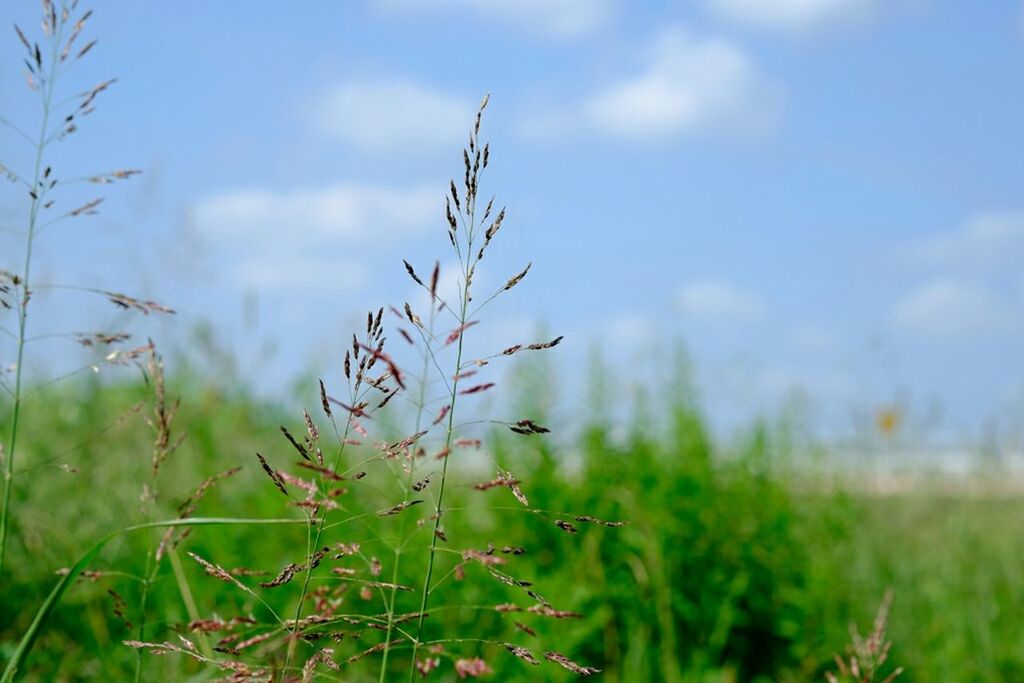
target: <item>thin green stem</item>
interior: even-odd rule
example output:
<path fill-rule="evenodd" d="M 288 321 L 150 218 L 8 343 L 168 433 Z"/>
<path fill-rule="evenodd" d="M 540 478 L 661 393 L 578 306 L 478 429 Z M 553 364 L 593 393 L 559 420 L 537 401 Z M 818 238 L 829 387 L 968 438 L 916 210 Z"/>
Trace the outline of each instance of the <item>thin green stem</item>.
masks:
<path fill-rule="evenodd" d="M 194 622 L 199 620 L 200 616 L 178 553 L 176 548 L 171 547 L 168 551 L 167 555 L 175 577 L 178 588 L 190 620 Z M 212 659 L 214 655 L 207 634 L 200 630 L 198 637 L 200 651 L 207 657 Z"/>
<path fill-rule="evenodd" d="M 33 646 L 54 610 L 67 590 L 90 565 L 109 542 L 119 537 L 132 532 L 155 528 L 235 525 L 247 526 L 258 525 L 274 525 L 304 523 L 304 520 L 290 519 L 201 518 L 188 518 L 145 523 L 129 526 L 109 533 L 99 539 L 68 571 L 58 582 L 39 608 L 21 638 L 0 678 L 0 683 L 11 683 L 18 672 L 22 669 Z"/>
<path fill-rule="evenodd" d="M 315 548 L 319 547 L 320 539 L 325 530 L 333 525 L 326 525 L 327 513 L 326 509 L 315 525 L 315 538 L 311 537 L 314 527 L 314 520 L 312 515 L 307 517 L 307 564 L 299 599 L 296 607 L 294 623 L 292 629 L 292 639 L 287 648 L 284 670 L 287 671 L 293 657 L 297 643 L 296 631 L 301 620 L 302 607 L 312 576 L 313 568 L 311 558 Z M 339 447 L 334 466 L 334 472 L 340 467 L 354 422 L 354 416 L 349 412 L 344 431 L 340 435 L 335 422 L 331 416 L 332 427 L 339 442 Z M 357 404 L 359 395 L 359 384 L 350 389 L 350 400 L 353 406 Z M 326 484 L 321 474 L 320 480 L 321 488 L 326 489 Z"/>
<path fill-rule="evenodd" d="M 46 146 L 57 60 L 57 51 L 62 32 L 56 30 L 51 38 L 50 67 L 42 100 L 43 111 L 34 163 L 33 182 L 30 192 L 30 207 L 21 288 L 21 298 L 18 305 L 18 325 L 15 378 L 13 393 L 13 406 L 7 451 L 4 458 L 3 487 L 3 502 L 0 511 L 0 576 L 2 576 L 5 562 L 13 494 L 13 475 L 21 413 L 24 353 L 27 334 L 27 308 L 31 295 L 30 282 L 33 250 L 36 225 L 44 194 L 40 188 L 43 172 L 43 159 Z"/>
<path fill-rule="evenodd" d="M 156 576 L 158 569 L 154 569 L 153 564 L 153 553 L 147 553 L 145 577 L 141 587 L 140 608 L 139 606 L 140 613 L 138 631 L 138 640 L 143 641 L 145 640 L 146 619 L 149 590 Z M 137 683 L 141 681 L 144 654 L 142 648 L 137 651 L 135 670 L 133 680 Z"/>
<path fill-rule="evenodd" d="M 5 117 L 0 116 L 0 123 L 8 127 L 20 137 L 28 143 L 35 147 L 36 141 L 31 138 L 31 136 L 24 132 L 22 129 Z"/>
<path fill-rule="evenodd" d="M 416 638 L 414 642 L 409 673 L 409 682 L 413 681 L 416 673 L 416 658 L 422 638 L 423 625 L 426 612 L 428 606 L 437 548 L 438 533 L 441 523 L 448 466 L 450 455 L 444 458 L 435 511 L 426 573 L 422 589 L 420 607 L 417 621 Z M 472 268 L 473 226 L 475 219 L 475 198 L 471 200 L 467 199 L 467 222 L 469 226 L 467 233 L 466 261 L 463 265 L 464 276 L 460 296 L 460 304 L 459 327 L 465 326 L 467 320 L 467 312 L 470 300 L 470 273 Z M 445 449 L 450 450 L 455 428 L 454 422 L 458 393 L 459 375 L 462 359 L 465 335 L 463 331 L 459 336 L 451 389 L 451 396 L 447 418 Z"/>
<path fill-rule="evenodd" d="M 403 540 L 405 536 L 406 515 L 402 515 L 399 525 L 399 543 L 395 545 L 391 581 L 393 585 L 390 596 L 390 602 L 387 606 L 388 623 L 379 676 L 379 683 L 384 683 L 391 646 L 392 633 L 395 627 L 394 618 L 398 589 L 397 589 L 400 561 L 403 550 Z M 429 382 L 430 361 L 433 355 L 429 343 L 424 336 L 423 366 L 421 371 L 418 404 L 414 433 L 420 433 L 426 403 L 426 393 Z M 408 499 L 415 473 L 415 458 L 411 458 L 409 466 L 409 471 L 403 494 Z M 436 292 L 432 292 L 432 297 L 430 305 L 429 330 L 432 337 L 436 315 Z"/>
<path fill-rule="evenodd" d="M 313 548 L 318 546 L 323 523 L 316 525 L 316 539 L 313 538 L 314 524 L 313 514 L 308 516 L 306 558 L 306 572 L 295 611 L 292 634 L 287 648 L 284 669 L 288 669 L 294 656 L 298 641 L 295 632 L 298 628 L 301 619 L 302 607 L 309 585 L 313 568 L 311 558 L 313 554 Z M 282 677 L 282 681 L 287 680 Z"/>

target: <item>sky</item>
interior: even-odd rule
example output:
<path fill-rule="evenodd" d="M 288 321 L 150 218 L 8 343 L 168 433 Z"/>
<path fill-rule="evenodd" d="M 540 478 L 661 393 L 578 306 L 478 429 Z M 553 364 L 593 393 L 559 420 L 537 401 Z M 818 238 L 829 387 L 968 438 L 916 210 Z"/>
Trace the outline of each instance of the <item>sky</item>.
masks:
<path fill-rule="evenodd" d="M 98 215 L 55 225 L 40 235 L 35 268 L 41 283 L 85 285 L 153 297 L 179 310 L 173 320 L 127 320 L 98 308 L 84 292 L 48 287 L 32 324 L 39 334 L 86 325 L 97 318 L 199 353 L 210 337 L 258 387 L 274 386 L 340 357 L 343 341 L 369 308 L 416 299 L 401 259 L 427 272 L 436 259 L 451 273 L 442 201 L 448 177 L 461 175 L 461 150 L 482 94 L 492 94 L 482 131 L 493 151 L 483 191 L 508 207 L 508 220 L 480 278 L 486 289 L 533 263 L 524 283 L 485 314 L 477 338 L 483 349 L 564 333 L 556 363 L 561 389 L 573 401 L 583 393 L 588 356 L 599 347 L 616 376 L 615 392 L 664 377 L 665 355 L 679 342 L 688 349 L 706 411 L 723 425 L 777 414 L 797 400 L 822 433 L 847 433 L 884 406 L 897 405 L 919 429 L 975 442 L 1024 423 L 1024 7 L 1019 0 L 962 3 L 949 0 L 358 0 L 294 3 L 129 3 L 95 0 L 88 33 L 100 42 L 64 81 L 70 93 L 116 75 L 82 129 L 52 148 L 52 164 L 64 178 L 127 167 L 144 171 L 130 182 L 68 190 L 67 205 L 98 189 L 106 199 Z M 38 103 L 25 87 L 20 46 L 13 30 L 0 45 L 0 114 L 30 131 L 38 128 Z M 0 269 L 17 270 L 23 255 L 24 195 L 10 184 L 0 189 Z M 38 32 L 37 2 L 5 3 L 0 21 Z M 18 136 L 0 125 L 0 162 L 14 169 L 31 158 Z M 32 347 L 37 368 L 72 353 L 56 338 Z"/>

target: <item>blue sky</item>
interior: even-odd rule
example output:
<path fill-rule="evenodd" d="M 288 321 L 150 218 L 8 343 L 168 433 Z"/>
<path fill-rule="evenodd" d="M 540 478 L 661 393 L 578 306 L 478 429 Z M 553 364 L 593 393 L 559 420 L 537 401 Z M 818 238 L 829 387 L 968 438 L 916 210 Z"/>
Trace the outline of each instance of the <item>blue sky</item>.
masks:
<path fill-rule="evenodd" d="M 125 3 L 97 0 L 91 31 L 101 42 L 72 78 L 79 88 L 115 74 L 119 79 L 82 130 L 54 149 L 54 167 L 76 173 L 127 167 L 145 170 L 140 178 L 108 188 L 100 216 L 54 228 L 42 237 L 38 272 L 45 281 L 83 283 L 153 296 L 181 311 L 173 322 L 129 323 L 135 331 L 186 346 L 197 323 L 210 323 L 221 342 L 238 353 L 245 373 L 275 384 L 328 359 L 366 308 L 413 298 L 401 258 L 428 270 L 435 258 L 447 261 L 442 198 L 448 176 L 461 173 L 460 150 L 481 94 L 493 93 L 484 131 L 494 150 L 487 188 L 509 206 L 509 219 L 482 277 L 498 284 L 531 260 L 534 268 L 515 296 L 496 305 L 481 347 L 532 339 L 539 327 L 568 335 L 559 357 L 565 385 L 580 386 L 587 350 L 599 343 L 625 382 L 658 376 L 664 351 L 678 338 L 690 347 L 709 412 L 725 422 L 775 412 L 797 392 L 809 398 L 813 420 L 822 430 L 847 431 L 880 406 L 898 402 L 921 424 L 961 439 L 1009 429 L 1024 418 L 1024 8 L 1018 0 L 966 3 L 947 0 L 716 0 L 628 2 L 624 0 L 353 0 L 330 3 Z M 0 48 L 0 110 L 29 129 L 36 125 L 13 32 Z M 41 332 L 82 325 L 97 312 L 79 293 L 54 292 L 34 323 Z M 9 187 L 0 193 L 0 226 L 18 228 L 22 197 Z M 3 9 L 2 23 L 36 27 L 36 2 Z M 1 131 L 0 161 L 14 168 L 26 158 L 15 135 Z M 0 232 L 0 267 L 15 269 L 20 251 L 17 234 Z"/>

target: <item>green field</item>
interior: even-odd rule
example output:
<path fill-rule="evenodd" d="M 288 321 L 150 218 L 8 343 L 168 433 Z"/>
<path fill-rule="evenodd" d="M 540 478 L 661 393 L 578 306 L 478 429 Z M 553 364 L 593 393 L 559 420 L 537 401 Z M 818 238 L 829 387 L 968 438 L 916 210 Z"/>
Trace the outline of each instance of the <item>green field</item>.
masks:
<path fill-rule="evenodd" d="M 531 604 L 520 589 L 504 585 L 471 563 L 463 581 L 446 580 L 425 626 L 427 638 L 461 637 L 515 642 L 538 652 L 554 648 L 578 662 L 601 668 L 606 681 L 821 681 L 834 653 L 844 651 L 852 621 L 866 630 L 887 587 L 893 589 L 891 660 L 906 667 L 904 681 L 1016 681 L 1024 678 L 1024 509 L 1016 498 L 940 494 L 927 488 L 897 495 L 870 495 L 787 452 L 786 430 L 764 425 L 734 436 L 727 447 L 713 443 L 696 404 L 678 397 L 648 426 L 638 421 L 630 434 L 613 439 L 609 424 L 591 424 L 574 443 L 564 435 L 522 438 L 503 430 L 488 437 L 497 459 L 522 479 L 531 507 L 630 522 L 620 529 L 577 523 L 579 534 L 566 534 L 547 518 L 524 512 L 505 488 L 482 492 L 465 485 L 489 477 L 486 471 L 463 474 L 450 491 L 447 534 L 454 549 L 524 545 L 529 551 L 500 568 L 535 583 L 534 588 L 557 608 L 584 615 L 565 620 L 495 612 L 499 603 Z M 131 407 L 150 396 L 145 385 L 104 386 L 94 383 L 37 395 L 26 414 L 25 470 L 17 477 L 17 513 L 0 600 L 0 657 L 7 658 L 57 576 L 107 531 L 146 521 L 139 498 L 149 474 L 152 435 Z M 76 583 L 55 611 L 30 657 L 25 681 L 130 680 L 139 655 L 120 642 L 137 636 L 144 617 L 146 641 L 167 641 L 190 620 L 181 586 L 186 585 L 200 617 L 267 616 L 248 594 L 206 575 L 183 551 L 192 551 L 218 564 L 270 571 L 301 560 L 307 546 L 303 524 L 293 528 L 241 526 L 196 528 L 176 551 L 185 582 L 176 581 L 171 563 L 164 559 L 142 615 L 138 582 L 161 532 L 139 532 L 114 540 L 90 567 L 102 574 Z M 303 424 L 282 407 L 253 401 L 244 390 L 169 380 L 168 393 L 185 398 L 176 423 L 188 436 L 159 477 L 159 518 L 175 518 L 175 506 L 205 477 L 239 464 L 245 469 L 208 492 L 196 515 L 253 518 L 295 516 L 253 458 L 257 450 L 284 464 L 292 461 L 278 424 L 300 433 Z M 485 658 L 497 680 L 567 680 L 574 677 L 549 663 L 536 670 L 493 645 L 468 642 L 448 646 L 460 656 Z M 357 542 L 391 571 L 389 544 L 396 537 L 401 514 L 341 525 L 332 531 L 331 542 Z M 181 655 L 143 655 L 141 680 L 213 680 L 218 673 Z M 373 470 L 347 494 L 354 509 L 393 498 L 386 470 Z M 419 535 L 397 577 L 400 583 L 420 581 L 427 535 Z M 377 680 L 379 653 L 350 664 L 336 680 Z M 381 641 L 382 634 L 372 631 L 334 645 L 339 660 Z M 378 596 L 343 595 L 343 609 L 366 614 L 381 612 Z M 257 588 L 277 610 L 294 609 L 296 592 Z M 408 650 L 392 652 L 393 677 L 400 680 L 408 666 Z M 129 630 L 108 588 L 124 597 Z M 455 680 L 450 663 L 443 663 L 434 677 Z M 533 628 L 536 637 L 515 629 L 516 619 Z M 415 611 L 412 597 L 396 611 Z M 318 402 L 313 388 L 305 395 L 312 407 Z M 408 521 L 430 514 L 410 509 Z"/>
<path fill-rule="evenodd" d="M 354 142 L 377 142 L 338 168 L 379 179 L 442 171 L 406 146 L 462 116 L 468 133 L 434 205 L 421 189 L 321 178 L 319 156 L 337 153 L 312 137 L 303 144 L 266 142 L 250 119 L 277 99 L 310 110 L 313 87 L 295 80 L 301 99 L 271 76 L 326 72 L 337 58 L 309 39 L 306 23 L 342 44 L 356 33 L 379 38 L 373 22 L 342 31 L 322 13 L 287 12 L 302 21 L 291 50 L 278 20 L 256 34 L 234 22 L 260 13 L 212 7 L 193 16 L 169 5 L 162 20 L 123 20 L 127 36 L 148 43 L 155 26 L 166 43 L 155 78 L 133 73 L 169 118 L 161 124 L 115 99 L 138 122 L 103 129 L 81 159 L 54 147 L 77 130 L 117 78 L 73 94 L 71 69 L 97 41 L 79 36 L 92 14 L 75 0 L 43 0 L 39 32 L 14 29 L 34 112 L 28 134 L 5 113 L 0 123 L 28 146 L 1 160 L 12 194 L 0 201 L 0 681 L 228 681 L 232 683 L 314 683 L 315 681 L 564 681 L 594 675 L 607 683 L 900 683 L 1024 682 L 1024 510 L 1015 473 L 993 456 L 960 456 L 960 474 L 942 471 L 944 454 L 922 444 L 940 437 L 901 423 L 910 401 L 881 407 L 874 426 L 833 442 L 814 439 L 795 402 L 771 401 L 783 416 L 724 428 L 702 406 L 693 371 L 680 347 L 666 364 L 653 340 L 702 334 L 682 328 L 696 312 L 734 323 L 733 340 L 755 347 L 772 330 L 794 347 L 827 347 L 844 329 L 746 327 L 772 309 L 762 292 L 711 280 L 676 281 L 684 270 L 717 260 L 718 250 L 688 239 L 748 223 L 740 214 L 717 223 L 714 203 L 757 207 L 753 226 L 721 241 L 742 252 L 744 277 L 762 267 L 761 282 L 794 278 L 785 299 L 804 295 L 808 281 L 835 322 L 848 310 L 832 292 L 857 282 L 816 241 L 822 216 L 844 237 L 835 245 L 852 264 L 896 248 L 862 251 L 845 240 L 885 231 L 877 216 L 914 214 L 849 193 L 817 158 L 842 158 L 841 149 L 764 147 L 753 160 L 776 189 L 749 195 L 745 176 L 686 156 L 687 175 L 638 155 L 626 166 L 583 137 L 578 157 L 566 151 L 509 160 L 516 185 L 556 188 L 557 196 L 511 194 L 508 222 L 530 224 L 540 239 L 508 262 L 492 255 L 514 226 L 505 227 L 505 200 L 490 193 L 489 93 L 473 108 L 406 82 L 366 82 L 380 109 L 361 109 L 366 97 L 344 94 L 331 118 L 355 109 Z M 729 117 L 736 87 L 776 93 L 726 40 L 690 38 L 688 29 L 641 41 L 658 58 L 636 78 L 512 128 L 624 128 L 666 132 Z M 1015 303 L 1004 304 L 981 281 L 921 280 L 889 322 L 930 336 L 982 328 L 1007 340 L 1024 328 Z M 69 172 L 125 133 L 181 147 L 166 166 L 191 175 L 197 194 L 164 197 L 163 152 L 139 152 L 158 178 L 130 202 L 132 219 L 113 214 L 109 233 L 51 233 L 48 226 L 93 215 L 104 200 L 93 188 L 127 181 L 143 171 L 126 168 Z M 1014 253 L 1020 217 L 968 220 L 966 233 L 938 233 L 908 271 L 964 251 L 970 262 Z M 922 354 L 902 352 L 930 373 L 940 366 L 954 392 L 974 368 L 964 356 L 988 356 L 984 346 L 961 348 L 944 367 L 922 342 Z M 106 275 L 159 283 L 157 263 L 177 263 L 177 278 L 133 296 L 106 285 Z M 576 337 L 497 338 L 527 320 L 546 318 Z M 227 104 L 241 62 L 256 75 L 260 98 Z M 535 301 L 491 314 L 489 305 L 526 280 Z M 776 240 L 763 216 L 777 214 L 816 239 Z M 699 176 L 727 176 L 740 190 L 678 193 Z M 363 291 L 406 248 L 396 288 Z M 603 72 L 617 60 L 611 34 L 593 43 Z M 376 303 L 340 338 L 358 295 Z M 764 199 L 787 185 L 801 195 L 790 209 Z M 864 351 L 879 360 L 901 357 L 881 336 Z M 477 78 L 465 56 L 444 60 L 444 71 Z M 594 343 L 589 392 L 580 387 L 586 373 L 579 344 Z M 529 13 L 564 5 L 575 13 L 591 3 L 521 3 Z M 241 329 L 229 320 L 232 292 L 244 296 Z M 99 282 L 65 282 L 63 268 L 102 275 Z M 275 67 L 267 58 L 300 53 L 302 69 Z M 246 190 L 232 164 L 275 190 Z M 852 203 L 827 210 L 806 202 L 830 194 Z M 481 31 L 487 52 L 524 61 Z M 839 100 L 873 115 L 876 107 L 838 89 Z M 181 96 L 172 77 L 210 79 Z M 531 258 L 561 278 L 535 284 Z M 303 367 L 318 367 L 290 388 L 274 385 Z M 853 338 L 871 333 L 875 323 L 850 317 Z M 801 175 L 776 167 L 775 157 L 800 159 Z M 451 42 L 424 23 L 415 32 L 440 45 Z M 518 3 L 453 3 L 519 12 Z M 601 166 L 606 186 L 576 171 Z M 257 61 L 221 39 L 260 49 Z M 1016 356 L 991 355 L 997 374 Z M 418 63 L 417 41 L 398 42 Z M 828 119 L 828 138 L 850 137 Z M 258 241 L 255 260 L 233 260 Z M 192 108 L 229 119 L 189 118 Z"/>

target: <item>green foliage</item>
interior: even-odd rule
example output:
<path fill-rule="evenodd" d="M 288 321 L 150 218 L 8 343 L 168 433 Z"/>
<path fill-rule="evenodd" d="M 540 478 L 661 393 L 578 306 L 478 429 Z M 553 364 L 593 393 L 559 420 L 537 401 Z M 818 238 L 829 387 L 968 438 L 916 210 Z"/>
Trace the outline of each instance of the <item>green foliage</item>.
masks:
<path fill-rule="evenodd" d="M 900 681 L 1014 681 L 1024 669 L 1024 648 L 1018 636 L 1024 626 L 1024 521 L 1018 501 L 940 496 L 926 492 L 885 497 L 824 488 L 823 479 L 799 470 L 778 451 L 772 429 L 756 428 L 727 450 L 716 446 L 691 398 L 684 395 L 651 411 L 654 426 L 618 438 L 607 423 L 588 426 L 577 443 L 494 434 L 494 458 L 522 479 L 532 507 L 631 521 L 627 527 L 608 529 L 581 522 L 574 536 L 535 515 L 518 512 L 507 489 L 479 492 L 467 486 L 452 487 L 451 537 L 475 539 L 475 546 L 523 544 L 532 549 L 526 577 L 558 607 L 584 613 L 580 620 L 555 621 L 520 615 L 539 635 L 516 642 L 550 648 L 603 669 L 605 681 L 822 681 L 835 652 L 845 652 L 849 623 L 868 624 L 888 586 L 895 594 L 887 635 L 894 643 L 889 661 L 907 667 Z M 59 580 L 54 571 L 70 566 L 107 532 L 143 521 L 139 496 L 150 466 L 151 436 L 130 409 L 147 394 L 145 387 L 94 385 L 56 389 L 39 397 L 53 410 L 31 410 L 25 428 L 25 466 L 47 469 L 23 471 L 15 480 L 24 506 L 10 550 L 10 574 L 0 587 L 0 659 L 5 666 L 36 611 Z M 188 396 L 178 420 L 190 436 L 166 466 L 158 515 L 174 518 L 174 507 L 203 477 L 240 463 L 244 472 L 209 491 L 199 516 L 277 517 L 279 496 L 251 462 L 251 452 L 279 442 L 274 425 L 287 422 L 281 410 L 255 403 L 235 388 L 226 394 L 182 377 L 169 379 L 168 394 Z M 136 652 L 120 644 L 137 629 L 137 580 L 160 533 L 143 531 L 111 541 L 89 569 L 108 573 L 73 584 L 42 630 L 25 672 L 31 681 L 125 679 L 134 671 Z M 196 528 L 182 548 L 243 566 L 275 570 L 277 558 L 300 554 L 305 542 L 302 528 L 234 526 Z M 472 630 L 482 638 L 513 639 L 507 619 L 489 607 L 510 600 L 509 590 L 472 565 L 459 589 L 460 608 L 438 610 L 426 621 L 426 636 Z M 164 568 L 148 599 L 149 638 L 163 641 L 190 618 L 169 566 Z M 204 575 L 185 558 L 184 571 L 200 612 L 228 617 L 261 610 L 247 597 Z M 493 680 L 536 680 L 537 670 L 496 649 L 467 643 L 464 656 L 483 656 L 494 670 Z M 189 658 L 146 656 L 146 680 L 178 680 L 210 673 Z M 108 587 L 125 596 L 133 629 L 116 617 Z M 377 664 L 368 657 L 354 669 L 373 676 Z M 558 669 L 544 667 L 547 679 L 571 680 Z M 338 652 L 351 655 L 363 643 L 347 643 Z M 79 473 L 55 470 L 57 464 L 74 465 Z M 423 569 L 408 563 L 410 577 Z"/>

